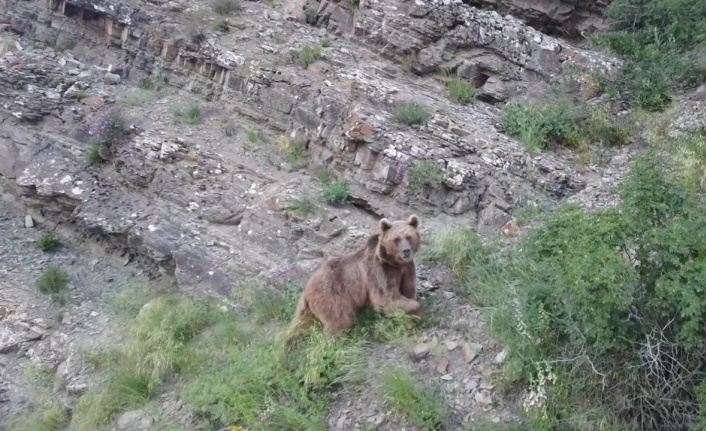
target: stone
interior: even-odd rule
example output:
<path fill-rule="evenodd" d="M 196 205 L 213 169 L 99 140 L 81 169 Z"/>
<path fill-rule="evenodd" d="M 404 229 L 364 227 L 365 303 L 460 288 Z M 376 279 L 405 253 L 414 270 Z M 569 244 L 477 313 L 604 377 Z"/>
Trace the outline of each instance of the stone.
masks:
<path fill-rule="evenodd" d="M 482 345 L 475 343 L 464 343 L 462 346 L 464 361 L 468 363 L 472 362 L 476 358 L 478 354 L 482 349 Z"/>
<path fill-rule="evenodd" d="M 149 415 L 148 413 L 143 410 L 134 410 L 122 414 L 117 421 L 117 426 L 120 431 L 149 431 L 154 421 Z"/>
<path fill-rule="evenodd" d="M 445 374 L 449 365 L 449 359 L 445 357 L 441 357 L 437 362 L 436 367 L 436 371 L 440 374 Z"/>
<path fill-rule="evenodd" d="M 26 228 L 30 228 L 34 227 L 34 223 L 33 219 L 31 215 L 25 215 L 24 223 L 25 227 Z"/>
<path fill-rule="evenodd" d="M 497 364 L 502 364 L 506 359 L 509 353 L 509 349 L 505 348 L 494 357 L 493 361 Z"/>
<path fill-rule="evenodd" d="M 102 81 L 106 84 L 115 85 L 119 83 L 121 79 L 120 75 L 109 72 L 107 72 L 104 76 Z"/>
<path fill-rule="evenodd" d="M 413 349 L 413 353 L 417 358 L 421 358 L 425 356 L 430 352 L 432 348 L 432 344 L 430 343 L 421 343 L 416 345 Z"/>

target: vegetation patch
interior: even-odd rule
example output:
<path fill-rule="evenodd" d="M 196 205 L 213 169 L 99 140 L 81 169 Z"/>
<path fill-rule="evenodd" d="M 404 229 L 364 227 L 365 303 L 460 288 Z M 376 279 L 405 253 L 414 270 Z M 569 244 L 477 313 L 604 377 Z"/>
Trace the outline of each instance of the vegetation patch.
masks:
<path fill-rule="evenodd" d="M 316 213 L 317 209 L 316 207 L 310 198 L 306 196 L 300 196 L 293 199 L 291 203 L 290 208 L 293 212 L 301 217 L 307 217 Z"/>
<path fill-rule="evenodd" d="M 329 205 L 343 205 L 349 201 L 350 197 L 350 192 L 348 183 L 344 180 L 335 180 L 337 181 L 332 181 L 323 185 L 321 193 L 322 200 Z"/>
<path fill-rule="evenodd" d="M 445 179 L 445 175 L 442 169 L 435 163 L 429 160 L 416 160 L 409 169 L 408 176 L 409 185 L 413 192 L 418 193 L 422 191 L 426 187 L 430 187 L 435 189 L 439 189 L 443 186 Z"/>
<path fill-rule="evenodd" d="M 265 143 L 268 141 L 266 136 L 263 132 L 259 131 L 251 131 L 247 132 L 246 137 L 247 141 L 251 143 L 256 143 L 260 142 Z"/>
<path fill-rule="evenodd" d="M 471 83 L 464 79 L 459 77 L 457 77 L 450 80 L 445 84 L 449 95 L 449 99 L 457 103 L 464 104 L 468 104 L 474 101 L 478 96 L 478 90 Z"/>
<path fill-rule="evenodd" d="M 297 137 L 291 140 L 285 135 L 280 136 L 280 148 L 286 159 L 295 169 L 303 166 L 308 162 L 307 140 L 302 137 Z"/>
<path fill-rule="evenodd" d="M 638 107 L 648 111 L 661 111 L 671 102 L 671 94 L 688 90 L 706 81 L 706 4 L 701 0 L 615 0 L 607 7 L 606 16 L 611 30 L 593 39 L 596 45 L 607 47 L 625 59 L 625 64 L 615 77 L 604 77 L 603 84 L 610 94 L 625 98 Z"/>
<path fill-rule="evenodd" d="M 326 430 L 326 414 L 334 387 L 341 384 L 358 385 L 370 382 L 367 346 L 370 341 L 411 336 L 417 327 L 416 319 L 403 315 L 384 316 L 370 309 L 360 311 L 358 324 L 344 336 L 326 337 L 317 324 L 307 330 L 295 345 L 285 348 L 280 336 L 292 317 L 301 288 L 292 284 L 276 290 L 255 284 L 237 288 L 237 309 L 231 309 L 217 303 L 167 292 L 158 293 L 146 288 L 117 294 L 110 299 L 120 315 L 120 336 L 114 345 L 93 353 L 87 358 L 98 370 L 97 381 L 81 399 L 70 417 L 65 414 L 53 419 L 50 427 L 41 427 L 41 417 L 55 413 L 37 400 L 34 407 L 15 419 L 35 428 L 11 428 L 16 430 L 93 430 L 106 428 L 125 411 L 144 408 L 169 386 L 192 409 L 214 429 L 243 429 L 258 431 Z M 391 380 L 392 384 L 384 386 L 392 403 L 411 418 L 432 416 L 407 410 L 411 403 L 421 399 L 423 411 L 442 411 L 443 407 L 432 404 L 423 387 L 406 388 Z"/>
<path fill-rule="evenodd" d="M 196 125 L 202 122 L 203 115 L 201 107 L 197 104 L 191 104 L 186 110 L 176 109 L 173 113 L 175 124 L 177 124 L 182 121 L 189 125 Z"/>
<path fill-rule="evenodd" d="M 142 88 L 138 88 L 138 89 L 125 92 L 120 95 L 118 99 L 120 103 L 125 106 L 132 107 L 140 107 L 145 106 L 153 102 L 155 98 L 155 94 L 153 90 L 149 89 Z"/>
<path fill-rule="evenodd" d="M 507 133 L 523 142 L 529 151 L 539 151 L 550 145 L 560 145 L 579 149 L 594 143 L 609 146 L 615 146 L 627 143 L 633 129 L 626 121 L 616 121 L 610 114 L 607 109 L 571 102 L 567 100 L 560 100 L 556 103 L 524 102 L 511 101 L 507 103 L 503 109 L 501 117 L 501 124 Z"/>
<path fill-rule="evenodd" d="M 312 45 L 307 45 L 303 47 L 299 50 L 297 54 L 299 63 L 302 67 L 306 69 L 306 68 L 320 59 L 322 54 L 321 50 L 322 46 L 319 44 Z"/>
<path fill-rule="evenodd" d="M 446 403 L 441 396 L 441 392 L 415 381 L 409 372 L 401 369 L 386 369 L 379 375 L 379 389 L 385 402 L 391 409 L 404 416 L 414 425 L 430 431 L 437 429 L 445 424 L 448 412 Z"/>
<path fill-rule="evenodd" d="M 396 110 L 396 116 L 399 121 L 405 124 L 410 125 L 421 124 L 427 122 L 431 117 L 431 113 L 429 109 L 421 104 L 413 103 L 403 103 L 398 106 Z"/>
<path fill-rule="evenodd" d="M 48 232 L 41 235 L 37 242 L 37 246 L 41 251 L 45 252 L 49 252 L 54 251 L 61 247 L 61 242 L 52 232 Z"/>
<path fill-rule="evenodd" d="M 36 284 L 40 292 L 50 295 L 53 300 L 63 304 L 65 301 L 65 297 L 69 280 L 68 274 L 64 270 L 53 264 L 49 266 L 37 280 Z"/>
<path fill-rule="evenodd" d="M 706 390 L 705 353 L 706 302 L 701 292 L 706 271 L 706 201 L 698 189 L 701 167 L 685 173 L 684 165 L 697 166 L 701 156 L 697 152 L 683 153 L 684 139 L 636 158 L 621 189 L 621 203 L 616 207 L 588 212 L 575 205 L 566 205 L 546 216 L 545 223 L 524 236 L 516 246 L 504 251 L 494 244 L 483 245 L 469 228 L 451 227 L 439 232 L 424 249 L 430 259 L 446 264 L 463 278 L 469 297 L 489 312 L 494 332 L 511 353 L 503 368 L 502 381 L 505 388 L 523 389 L 523 408 L 529 422 L 526 429 L 547 430 L 603 429 L 614 430 L 666 430 L 702 429 L 706 424 L 703 408 Z"/>

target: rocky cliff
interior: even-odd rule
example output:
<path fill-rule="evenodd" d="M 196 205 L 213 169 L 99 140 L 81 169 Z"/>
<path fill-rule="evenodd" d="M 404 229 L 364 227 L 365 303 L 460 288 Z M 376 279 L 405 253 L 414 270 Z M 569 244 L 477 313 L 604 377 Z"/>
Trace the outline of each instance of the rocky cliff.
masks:
<path fill-rule="evenodd" d="M 305 220 L 286 208 L 303 189 L 315 194 L 318 186 L 303 170 L 284 159 L 275 142 L 294 142 L 305 149 L 309 169 L 324 167 L 351 185 L 352 204 L 375 216 L 400 217 L 413 210 L 421 214 L 427 226 L 454 221 L 473 225 L 484 235 L 496 235 L 512 218 L 513 208 L 525 202 L 549 203 L 568 198 L 603 202 L 595 192 L 603 186 L 601 168 L 589 175 L 578 173 L 570 159 L 557 154 L 529 155 L 520 144 L 499 131 L 497 102 L 531 91 L 542 91 L 554 82 L 574 79 L 576 70 L 614 69 L 620 63 L 543 33 L 504 13 L 517 13 L 530 23 L 538 20 L 574 28 L 600 12 L 600 1 L 577 7 L 558 1 L 529 7 L 518 1 L 492 4 L 500 12 L 485 9 L 491 2 L 430 1 L 349 1 L 293 2 L 278 8 L 263 2 L 243 2 L 237 13 L 216 30 L 205 5 L 174 1 L 129 2 L 70 0 L 34 1 L 4 0 L 2 29 L 21 35 L 21 45 L 5 54 L 0 63 L 2 94 L 1 152 L 8 155 L 0 164 L 0 176 L 47 216 L 71 222 L 113 243 L 129 255 L 146 256 L 169 272 L 175 271 L 183 286 L 210 285 L 224 290 L 239 275 L 255 274 L 338 245 L 330 240 L 345 231 L 351 243 L 362 234 L 346 218 L 346 209 L 328 208 L 325 215 Z M 156 76 L 179 92 L 149 107 L 122 106 L 132 128 L 127 142 L 113 150 L 110 163 L 87 168 L 84 155 L 91 149 L 89 127 L 112 106 L 125 87 Z M 478 103 L 464 105 L 449 103 L 443 81 L 448 73 L 472 81 L 480 94 Z M 409 186 L 409 168 L 418 160 L 429 160 L 443 172 L 443 184 L 414 191 Z M 175 106 L 187 104 L 204 99 L 211 114 L 203 125 L 169 125 Z M 429 120 L 410 126 L 396 119 L 395 110 L 403 103 L 415 103 L 429 111 Z M 247 130 L 261 130 L 272 139 L 254 150 L 246 144 Z M 315 60 L 303 66 L 298 57 L 307 47 L 317 52 Z M 222 132 L 225 121 L 241 131 L 234 137 Z"/>

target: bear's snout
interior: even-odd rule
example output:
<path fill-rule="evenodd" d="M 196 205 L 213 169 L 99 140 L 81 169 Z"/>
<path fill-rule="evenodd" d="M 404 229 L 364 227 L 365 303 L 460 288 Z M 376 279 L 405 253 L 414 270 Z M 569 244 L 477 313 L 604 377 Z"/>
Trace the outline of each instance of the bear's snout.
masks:
<path fill-rule="evenodd" d="M 403 253 L 404 258 L 409 258 L 411 255 L 411 249 L 407 248 L 408 249 L 404 249 L 402 253 Z"/>

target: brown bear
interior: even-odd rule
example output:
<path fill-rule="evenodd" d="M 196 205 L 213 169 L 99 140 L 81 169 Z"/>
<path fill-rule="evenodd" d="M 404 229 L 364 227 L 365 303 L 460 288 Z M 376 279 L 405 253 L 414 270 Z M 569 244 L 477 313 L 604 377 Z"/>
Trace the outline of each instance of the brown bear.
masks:
<path fill-rule="evenodd" d="M 326 333 L 330 335 L 349 329 L 354 323 L 356 309 L 370 304 L 377 310 L 400 309 L 409 314 L 419 314 L 420 305 L 416 298 L 416 274 L 414 258 L 420 247 L 419 218 L 412 214 L 407 220 L 393 221 L 384 218 L 379 221 L 379 233 L 372 235 L 365 246 L 357 251 L 346 256 L 329 258 L 312 274 L 300 297 L 293 321 L 286 333 L 286 339 L 290 339 L 298 327 L 314 318 L 322 322 Z"/>

